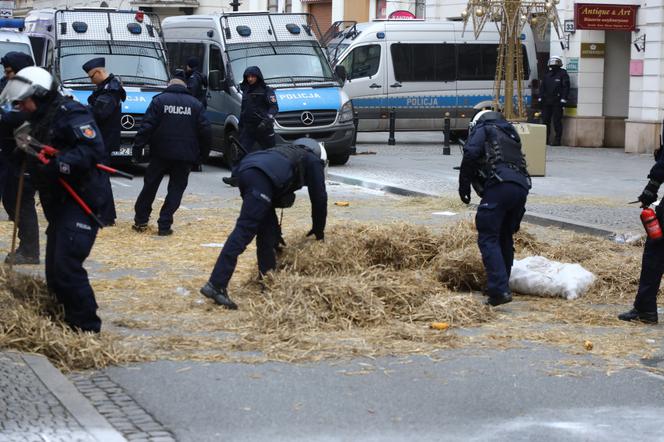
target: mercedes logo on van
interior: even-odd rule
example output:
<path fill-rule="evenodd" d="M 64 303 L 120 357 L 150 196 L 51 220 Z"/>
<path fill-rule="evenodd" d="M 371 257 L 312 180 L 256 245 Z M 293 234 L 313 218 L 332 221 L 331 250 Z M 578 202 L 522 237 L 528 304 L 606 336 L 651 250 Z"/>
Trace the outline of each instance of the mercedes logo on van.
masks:
<path fill-rule="evenodd" d="M 313 124 L 314 120 L 314 115 L 310 112 L 306 111 L 301 114 L 301 120 L 304 125 L 309 126 Z"/>
<path fill-rule="evenodd" d="M 130 130 L 134 128 L 135 124 L 135 120 L 133 116 L 126 114 L 121 117 L 121 121 L 120 121 L 122 128 L 126 130 Z"/>

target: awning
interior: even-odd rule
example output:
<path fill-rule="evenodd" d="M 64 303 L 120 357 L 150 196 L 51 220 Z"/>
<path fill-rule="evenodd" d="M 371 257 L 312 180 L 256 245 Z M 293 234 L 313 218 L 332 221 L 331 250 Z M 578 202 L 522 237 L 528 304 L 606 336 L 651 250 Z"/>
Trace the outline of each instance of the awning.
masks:
<path fill-rule="evenodd" d="M 332 0 L 300 0 L 302 4 L 317 4 L 332 3 Z"/>

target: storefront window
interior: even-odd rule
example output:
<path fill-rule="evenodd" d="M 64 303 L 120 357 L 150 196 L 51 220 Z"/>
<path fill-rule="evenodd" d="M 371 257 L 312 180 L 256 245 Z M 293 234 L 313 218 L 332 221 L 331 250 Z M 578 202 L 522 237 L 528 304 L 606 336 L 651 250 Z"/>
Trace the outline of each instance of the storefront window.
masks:
<path fill-rule="evenodd" d="M 376 0 L 376 19 L 386 19 L 390 17 L 390 14 L 398 10 L 408 11 L 414 15 L 419 19 L 424 19 L 426 16 L 426 0 L 414 0 L 397 2 L 389 0 Z"/>

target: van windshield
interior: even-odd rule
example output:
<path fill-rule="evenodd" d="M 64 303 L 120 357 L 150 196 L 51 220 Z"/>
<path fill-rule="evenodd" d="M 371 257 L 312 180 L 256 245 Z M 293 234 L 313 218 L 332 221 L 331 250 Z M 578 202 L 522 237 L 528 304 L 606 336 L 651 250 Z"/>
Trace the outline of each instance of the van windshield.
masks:
<path fill-rule="evenodd" d="M 236 83 L 240 83 L 246 68 L 252 66 L 259 67 L 267 83 L 274 84 L 298 86 L 307 83 L 329 82 L 334 80 L 331 69 L 319 45 L 315 42 L 279 43 L 267 43 L 240 45 L 229 45 L 227 49 Z"/>
<path fill-rule="evenodd" d="M 94 57 L 105 57 L 107 71 L 121 77 L 124 84 L 139 85 L 164 86 L 168 80 L 168 75 L 163 51 L 160 45 L 152 42 L 126 42 L 114 41 L 113 43 L 101 42 L 61 41 L 59 49 L 59 70 L 60 80 L 65 84 L 91 84 L 90 80 L 82 68 L 83 64 Z"/>
<path fill-rule="evenodd" d="M 21 52 L 26 54 L 31 55 L 30 47 L 28 44 L 15 42 L 0 42 L 0 58 L 4 57 L 8 52 Z"/>

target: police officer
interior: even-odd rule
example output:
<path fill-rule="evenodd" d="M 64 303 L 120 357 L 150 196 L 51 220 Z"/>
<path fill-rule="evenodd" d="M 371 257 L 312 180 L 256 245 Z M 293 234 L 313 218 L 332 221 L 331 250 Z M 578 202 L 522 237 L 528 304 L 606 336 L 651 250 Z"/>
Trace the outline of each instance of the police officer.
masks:
<path fill-rule="evenodd" d="M 206 109 L 207 106 L 206 92 L 207 84 L 207 80 L 205 76 L 198 71 L 199 61 L 196 57 L 192 57 L 187 60 L 187 63 L 185 69 L 185 79 L 187 87 L 193 96 L 201 102 Z"/>
<path fill-rule="evenodd" d="M 179 79 L 172 79 L 164 92 L 155 96 L 149 106 L 134 142 L 134 149 L 142 149 L 146 144 L 150 145 L 151 158 L 144 177 L 144 186 L 139 195 L 135 204 L 134 231 L 146 231 L 152 208 L 152 204 L 164 175 L 169 174 L 168 192 L 160 212 L 158 223 L 158 235 L 163 236 L 172 234 L 173 216 L 179 206 L 188 182 L 188 177 L 193 164 L 202 162 L 208 155 L 211 143 L 211 131 L 210 124 L 204 114 L 203 105 L 191 95 L 183 81 Z"/>
<path fill-rule="evenodd" d="M 559 56 L 554 56 L 549 59 L 548 64 L 549 69 L 545 74 L 542 80 L 539 101 L 542 106 L 542 119 L 547 128 L 547 144 L 549 143 L 551 132 L 551 125 L 553 125 L 555 132 L 555 137 L 552 146 L 559 146 L 561 142 L 563 128 L 562 123 L 563 108 L 566 104 L 568 99 L 570 88 L 570 79 L 566 70 L 562 68 L 563 64 L 562 60 Z"/>
<path fill-rule="evenodd" d="M 28 115 L 14 110 L 10 112 L 0 112 L 0 146 L 2 150 L 2 161 L 6 161 L 8 169 L 2 201 L 9 218 L 17 220 L 19 244 L 15 252 L 6 256 L 5 262 L 15 264 L 39 264 L 39 232 L 38 219 L 35 204 L 35 196 L 36 190 L 29 173 L 22 167 L 26 157 L 21 153 L 16 151 L 16 145 L 14 139 L 14 130 L 25 122 Z M 8 52 L 0 61 L 5 69 L 5 75 L 0 82 L 0 91 L 4 89 L 8 81 L 24 68 L 34 65 L 31 55 L 20 52 Z M 16 206 L 21 174 L 23 174 L 23 186 L 21 194 L 20 213 L 16 218 Z"/>
<path fill-rule="evenodd" d="M 82 67 L 96 88 L 88 98 L 88 104 L 98 126 L 107 152 L 107 157 L 104 162 L 109 164 L 111 152 L 117 149 L 121 143 L 121 127 L 122 105 L 127 96 L 120 79 L 105 69 L 105 60 L 102 56 L 88 61 Z M 116 215 L 114 201 L 108 216 L 115 221 Z M 112 189 L 109 187 L 108 191 L 113 202 Z"/>
<path fill-rule="evenodd" d="M 261 149 L 267 149 L 275 146 L 274 119 L 279 110 L 275 93 L 271 87 L 267 86 L 260 70 L 257 66 L 251 66 L 246 69 L 243 76 L 243 81 L 240 86 L 242 93 L 242 100 L 239 124 L 240 134 L 239 142 L 244 152 L 237 152 L 240 160 L 244 154 L 257 150 L 253 147 L 257 142 Z M 223 182 L 233 186 L 237 185 L 236 177 L 223 177 Z"/>
<path fill-rule="evenodd" d="M 525 209 L 526 198 L 532 183 L 528 174 L 519 136 L 512 125 L 506 121 L 500 112 L 485 110 L 478 113 L 471 122 L 469 138 L 465 146 L 459 178 L 459 196 L 466 205 L 471 201 L 471 185 L 481 198 L 475 220 L 478 233 L 478 242 L 488 280 L 488 304 L 494 306 L 510 302 L 512 298 L 509 286 L 509 278 L 513 261 L 513 234 L 518 231 Z"/>
<path fill-rule="evenodd" d="M 640 321 L 645 323 L 654 324 L 658 323 L 657 296 L 664 271 L 664 239 L 652 240 L 647 237 L 642 258 L 642 266 L 638 289 L 633 307 L 630 311 L 620 314 L 618 318 L 625 321 Z M 657 194 L 661 184 L 664 180 L 664 155 L 661 147 L 655 151 L 655 164 L 648 175 L 649 181 L 638 199 L 644 208 L 654 203 L 658 198 Z M 660 203 L 655 209 L 660 225 L 664 219 L 664 205 Z"/>
<path fill-rule="evenodd" d="M 20 111 L 27 113 L 31 128 L 31 135 L 40 142 L 51 145 L 61 152 L 46 165 L 35 162 L 31 167 L 42 205 L 48 223 L 46 253 L 46 280 L 49 289 L 64 307 L 65 320 L 72 328 L 83 331 L 100 332 L 101 320 L 96 314 L 97 306 L 94 293 L 83 265 L 93 246 L 99 226 L 61 186 L 59 179 L 67 181 L 94 212 L 103 219 L 109 201 L 104 190 L 109 177 L 94 166 L 105 157 L 103 142 L 93 117 L 84 106 L 59 94 L 53 78 L 46 70 L 36 67 L 28 67 L 23 69 L 10 81 L 0 97 L 0 102 L 10 102 L 16 104 Z"/>
<path fill-rule="evenodd" d="M 309 138 L 295 140 L 292 145 L 281 145 L 271 149 L 250 153 L 244 157 L 234 170 L 233 175 L 238 177 L 239 187 L 243 200 L 240 215 L 232 232 L 223 247 L 208 282 L 200 289 L 203 295 L 230 309 L 236 309 L 237 305 L 228 297 L 227 288 L 230 279 L 235 269 L 238 257 L 256 236 L 258 266 L 260 274 L 263 275 L 276 267 L 276 252 L 281 237 L 281 233 L 274 207 L 291 207 L 295 199 L 295 191 L 307 185 L 312 208 L 312 228 L 306 236 L 314 236 L 318 240 L 323 240 L 327 214 L 327 198 L 324 169 L 327 157 L 324 149 L 320 144 Z"/>

